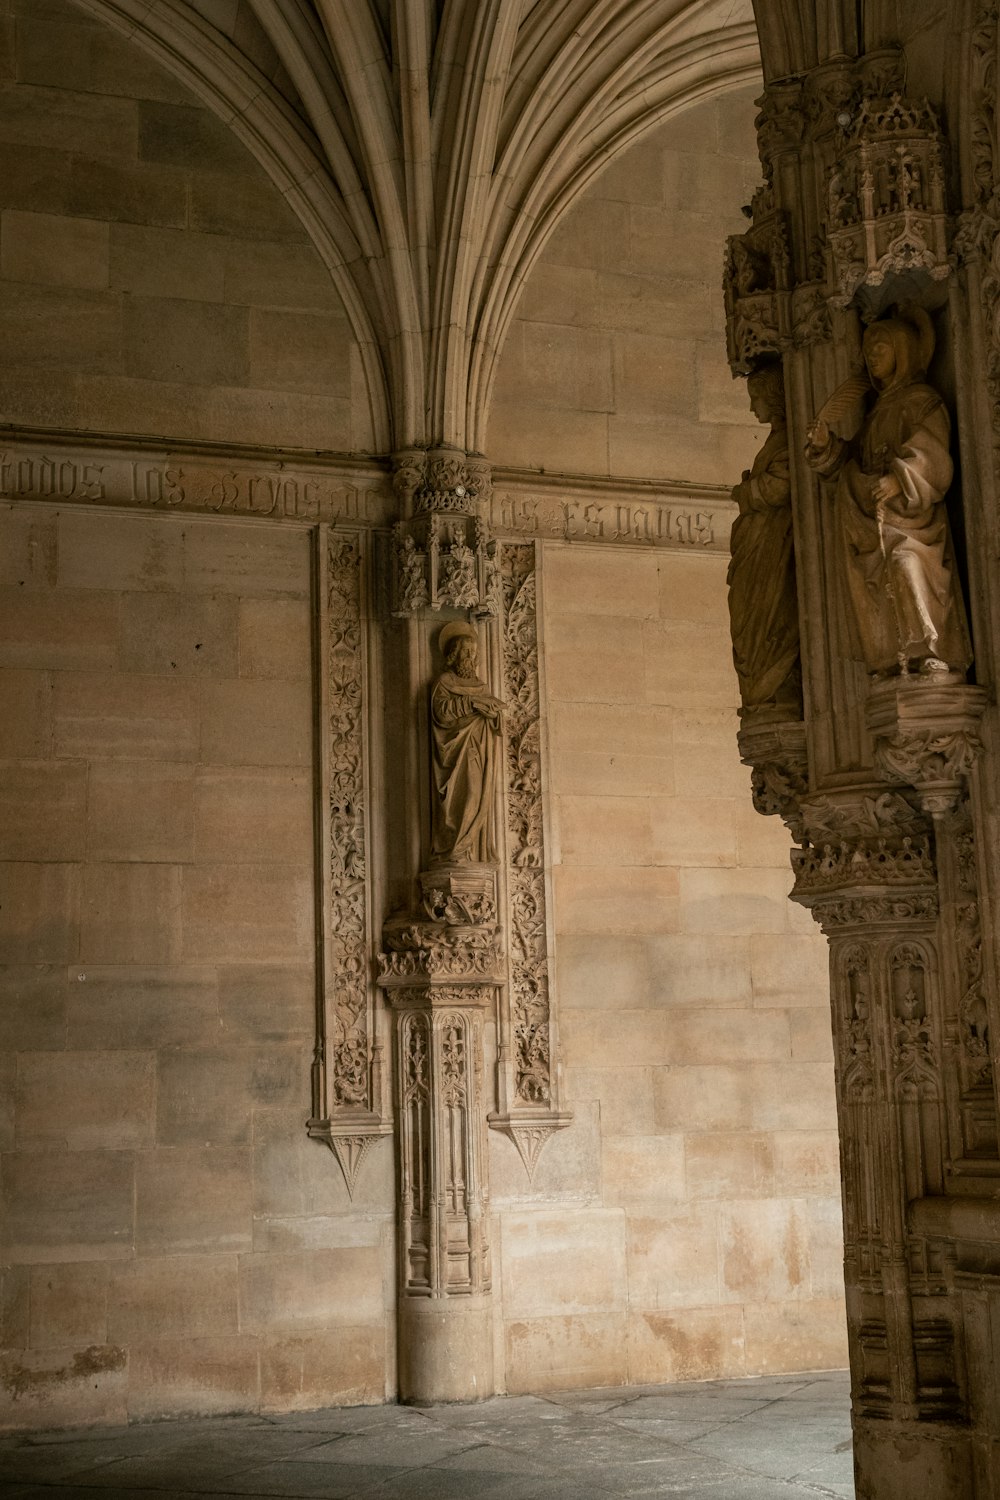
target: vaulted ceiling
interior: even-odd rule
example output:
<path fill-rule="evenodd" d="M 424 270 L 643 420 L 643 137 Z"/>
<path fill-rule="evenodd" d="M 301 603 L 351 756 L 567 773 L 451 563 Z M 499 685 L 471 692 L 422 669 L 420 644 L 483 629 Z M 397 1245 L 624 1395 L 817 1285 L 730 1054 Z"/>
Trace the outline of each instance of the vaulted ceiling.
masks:
<path fill-rule="evenodd" d="M 496 362 L 524 280 L 560 217 L 596 172 L 645 129 L 701 98 L 760 76 L 756 32 L 749 0 L 76 0 L 84 9 L 126 34 L 170 68 L 227 122 L 260 161 L 307 229 L 335 279 L 363 353 L 378 444 L 385 451 L 437 441 L 479 451 Z"/>

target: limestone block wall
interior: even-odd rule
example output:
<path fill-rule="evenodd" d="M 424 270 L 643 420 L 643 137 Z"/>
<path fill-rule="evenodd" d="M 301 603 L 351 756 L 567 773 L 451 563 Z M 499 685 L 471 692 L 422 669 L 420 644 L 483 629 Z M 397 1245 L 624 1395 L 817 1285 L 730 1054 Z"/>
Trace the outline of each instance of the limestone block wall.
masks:
<path fill-rule="evenodd" d="M 846 1358 L 839 1179 L 825 944 L 787 898 L 791 880 L 783 825 L 755 815 L 735 747 L 735 677 L 726 659 L 725 558 L 552 544 L 544 550 L 545 646 L 550 717 L 557 980 L 566 1089 L 577 1123 L 545 1148 L 531 1193 L 519 1193 L 503 1167 L 502 1253 L 508 1389 L 704 1378 L 842 1365 Z"/>
<path fill-rule="evenodd" d="M 747 427 L 751 422 L 742 388 L 734 386 L 726 361 L 721 279 L 724 238 L 746 228 L 740 209 L 761 179 L 753 125 L 755 88 L 708 100 L 663 123 L 607 166 L 569 211 L 528 278 L 501 357 L 490 418 L 488 452 L 495 463 L 559 471 L 732 484 L 748 461 Z"/>
<path fill-rule="evenodd" d="M 367 397 L 342 304 L 319 257 L 281 196 L 230 130 L 139 49 L 63 0 L 10 0 L 0 16 L 0 415 L 4 422 L 201 439 L 349 450 L 371 447 Z"/>
<path fill-rule="evenodd" d="M 304 528 L 15 504 L 0 509 L 0 1123 L 0 1425 L 124 1420 L 186 1412 L 383 1400 L 392 1385 L 392 1329 L 384 1314 L 391 1274 L 391 1153 L 376 1154 L 351 1206 L 334 1159 L 304 1135 L 314 1034 L 313 800 L 309 534 Z"/>
<path fill-rule="evenodd" d="M 112 1421 L 185 1412 L 385 1400 L 395 1393 L 393 1147 L 373 1147 L 350 1201 L 332 1154 L 305 1136 L 314 1030 L 310 532 L 296 524 L 0 500 L 0 1298 L 0 1424 Z M 752 814 L 735 752 L 735 689 L 725 628 L 724 557 L 548 543 L 542 557 L 544 712 L 549 745 L 558 987 L 570 1125 L 546 1146 L 531 1184 L 511 1142 L 491 1132 L 498 1368 L 509 1391 L 704 1376 L 843 1363 L 836 1152 L 824 948 L 787 903 L 786 835 Z M 170 76 L 63 0 L 12 0 L 0 9 L 0 419 L 33 427 L 349 451 L 370 445 L 366 399 L 343 312 L 317 255 L 251 158 Z M 717 274 L 723 241 L 754 178 L 749 95 L 710 102 L 669 123 L 610 167 L 574 209 L 530 278 L 500 371 L 488 456 L 515 467 L 730 483 L 748 463 L 757 436 L 724 366 Z"/>
<path fill-rule="evenodd" d="M 557 978 L 567 1095 L 577 1123 L 547 1146 L 529 1193 L 493 1150 L 501 1198 L 506 1371 L 509 1389 L 699 1378 L 846 1364 L 840 1195 L 826 947 L 807 914 L 790 905 L 789 838 L 781 823 L 756 816 L 736 750 L 738 690 L 729 647 L 724 556 L 548 542 L 544 549 L 544 627 L 552 803 Z M 725 361 L 719 283 L 723 238 L 746 224 L 738 210 L 758 181 L 751 90 L 704 103 L 667 122 L 609 166 L 571 210 L 529 278 L 501 361 L 490 428 L 491 455 L 514 466 L 614 475 L 624 497 L 628 477 L 733 484 L 761 437 Z"/>

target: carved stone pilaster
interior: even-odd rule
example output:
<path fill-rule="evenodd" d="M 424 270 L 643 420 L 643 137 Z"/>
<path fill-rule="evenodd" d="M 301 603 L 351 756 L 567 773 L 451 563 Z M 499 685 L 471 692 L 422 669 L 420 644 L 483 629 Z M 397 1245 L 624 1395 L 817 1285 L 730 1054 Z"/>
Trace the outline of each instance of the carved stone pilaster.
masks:
<path fill-rule="evenodd" d="M 543 805 L 536 554 L 533 544 L 504 544 L 501 549 L 503 698 L 506 704 L 506 911 L 509 954 L 507 983 L 500 997 L 496 1111 L 488 1123 L 515 1143 L 530 1180 L 543 1147 L 554 1131 L 571 1123 L 572 1113 L 562 1108 L 552 987 Z"/>
<path fill-rule="evenodd" d="M 446 608 L 469 611 L 480 617 L 496 615 L 498 604 L 496 543 L 489 529 L 489 510 L 492 491 L 490 466 L 483 458 L 454 449 L 404 450 L 395 456 L 393 485 L 403 513 L 395 528 L 393 551 L 392 609 L 401 618 Z"/>
<path fill-rule="evenodd" d="M 436 867 L 421 873 L 420 884 L 427 920 L 395 917 L 385 924 L 378 976 L 395 1016 L 395 1097 L 397 1126 L 400 1361 L 401 1398 L 418 1402 L 479 1399 L 493 1394 L 492 1324 L 488 1161 L 485 1147 L 484 1028 L 494 1014 L 503 961 L 497 917 L 495 867 L 467 864 L 463 867 Z"/>
<path fill-rule="evenodd" d="M 310 1136 L 326 1143 L 337 1157 L 352 1197 L 362 1164 L 375 1141 L 391 1129 L 384 1118 L 382 1062 L 369 960 L 372 944 L 370 901 L 368 778 L 369 699 L 367 677 L 368 543 L 362 532 L 345 533 L 321 525 L 315 533 L 314 571 L 317 624 L 317 715 L 318 975 L 317 1033 L 312 1074 L 312 1115 L 306 1127 Z"/>

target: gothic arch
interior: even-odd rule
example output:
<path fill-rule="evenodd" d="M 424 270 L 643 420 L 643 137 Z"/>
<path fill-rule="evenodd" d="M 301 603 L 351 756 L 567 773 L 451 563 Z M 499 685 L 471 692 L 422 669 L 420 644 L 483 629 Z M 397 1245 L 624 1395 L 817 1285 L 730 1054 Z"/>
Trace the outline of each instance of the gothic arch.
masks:
<path fill-rule="evenodd" d="M 341 295 L 362 353 L 377 444 L 381 451 L 438 442 L 477 452 L 481 446 L 498 355 L 524 280 L 558 222 L 595 174 L 646 130 L 699 99 L 752 80 L 759 72 L 756 34 L 748 5 L 714 0 L 683 0 L 670 7 L 647 0 L 550 0 L 525 8 L 521 0 L 456 0 L 437 15 L 405 0 L 391 0 L 386 17 L 373 0 L 251 0 L 252 9 L 298 99 L 296 108 L 241 50 L 182 0 L 76 0 L 79 5 L 143 46 L 226 121 L 269 174 L 311 236 Z"/>

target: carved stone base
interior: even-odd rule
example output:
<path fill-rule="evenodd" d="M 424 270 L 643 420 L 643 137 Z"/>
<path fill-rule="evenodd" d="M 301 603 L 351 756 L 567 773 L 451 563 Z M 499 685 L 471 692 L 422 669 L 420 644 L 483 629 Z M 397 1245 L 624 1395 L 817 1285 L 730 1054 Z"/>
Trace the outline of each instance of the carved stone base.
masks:
<path fill-rule="evenodd" d="M 468 1402 L 487 1399 L 495 1393 L 492 1298 L 488 1295 L 443 1303 L 439 1300 L 403 1298 L 399 1310 L 399 1350 L 398 1359 L 400 1400 L 418 1406 L 447 1402 Z"/>

